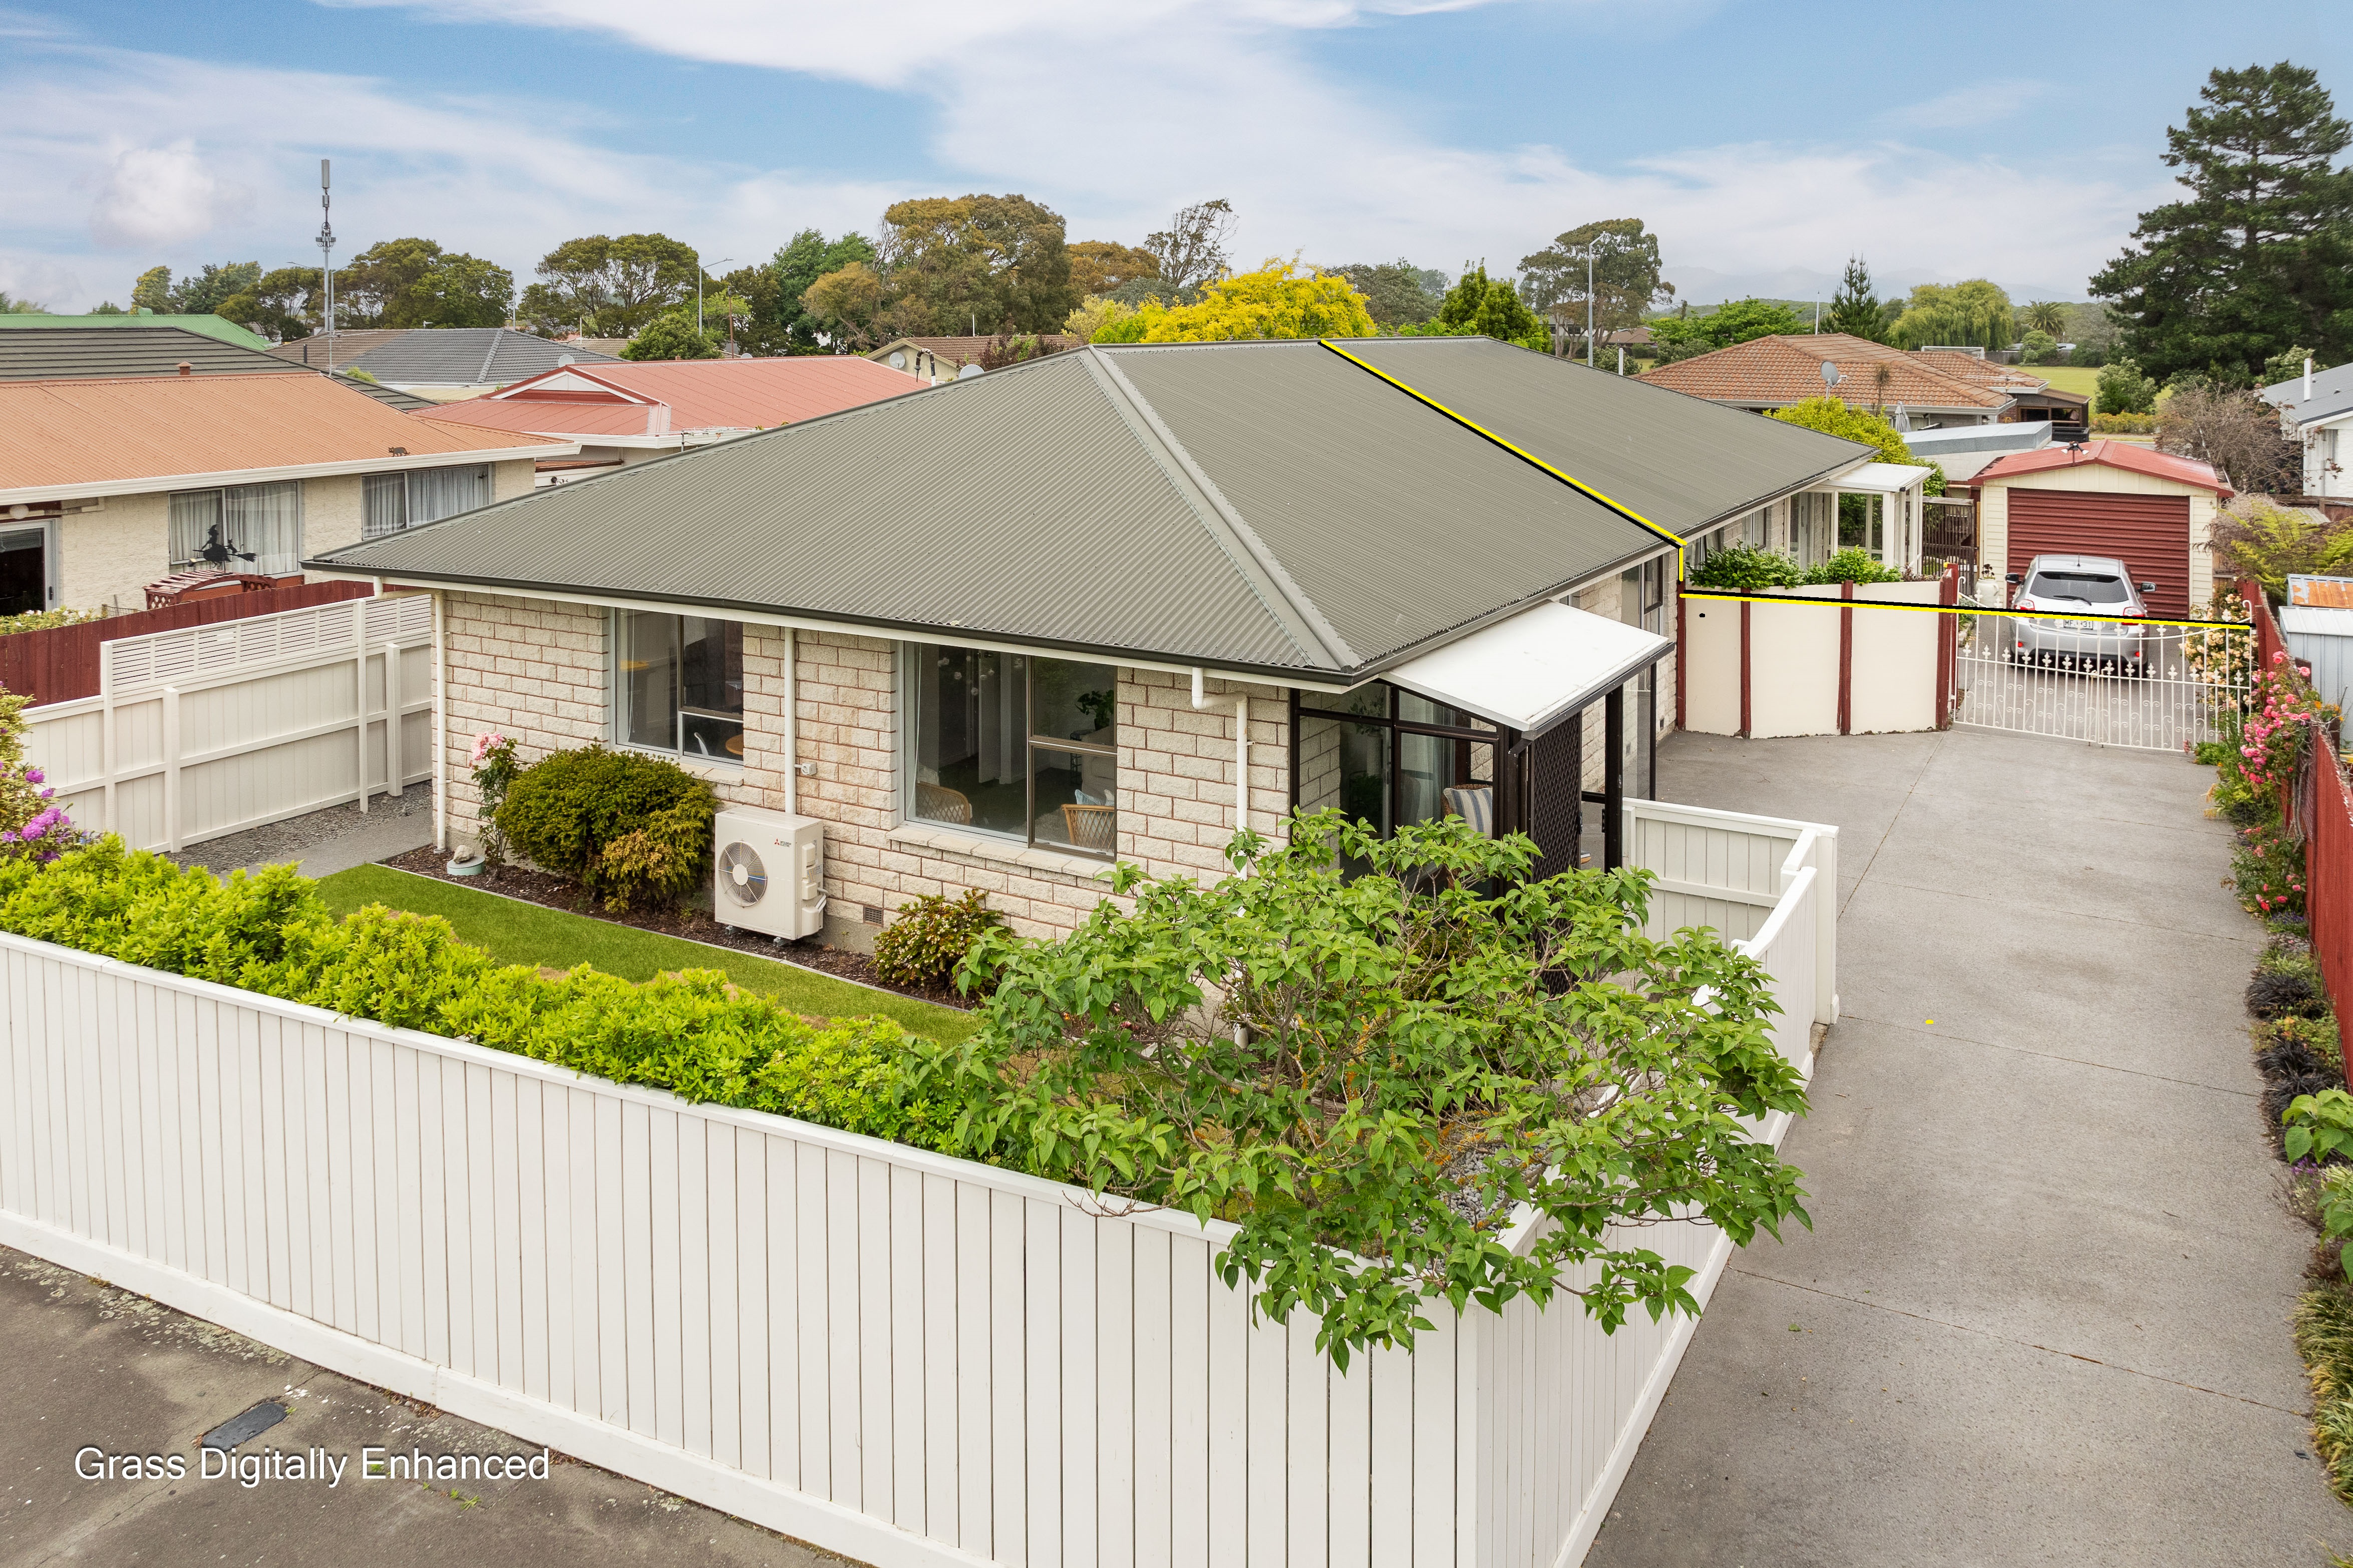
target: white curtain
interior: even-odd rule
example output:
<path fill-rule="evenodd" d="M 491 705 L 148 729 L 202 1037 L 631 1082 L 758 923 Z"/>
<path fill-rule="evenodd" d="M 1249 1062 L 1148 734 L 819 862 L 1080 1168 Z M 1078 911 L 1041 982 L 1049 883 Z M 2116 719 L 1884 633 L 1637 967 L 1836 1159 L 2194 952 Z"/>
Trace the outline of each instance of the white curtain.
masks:
<path fill-rule="evenodd" d="M 169 564 L 172 571 L 184 571 L 200 563 L 198 558 L 213 525 L 220 521 L 222 497 L 219 490 L 174 493 L 169 499 Z"/>
<path fill-rule="evenodd" d="M 301 545 L 301 483 L 297 480 L 272 484 L 232 488 L 222 492 L 225 535 L 239 557 L 229 563 L 232 570 L 275 576 L 299 574 Z"/>
<path fill-rule="evenodd" d="M 488 504 L 491 499 L 490 465 L 482 464 L 415 470 L 408 473 L 407 527 L 418 526 Z"/>
<path fill-rule="evenodd" d="M 364 479 L 364 538 L 373 539 L 398 531 L 407 526 L 407 476 L 402 472 L 368 474 Z"/>

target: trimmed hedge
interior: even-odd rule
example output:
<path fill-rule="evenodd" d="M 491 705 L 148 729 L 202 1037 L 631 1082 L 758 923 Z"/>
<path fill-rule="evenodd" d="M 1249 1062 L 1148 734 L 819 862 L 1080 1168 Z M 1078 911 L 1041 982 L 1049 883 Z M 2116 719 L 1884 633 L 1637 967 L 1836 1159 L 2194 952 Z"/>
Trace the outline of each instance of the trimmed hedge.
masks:
<path fill-rule="evenodd" d="M 458 940 L 447 921 L 368 905 L 338 921 L 329 917 L 312 882 L 283 866 L 217 880 L 201 868 L 186 869 L 110 837 L 43 867 L 28 860 L 0 861 L 0 930 L 375 1022 L 507 1050 L 613 1080 L 664 1089 L 690 1100 L 766 1111 L 924 1148 L 945 1149 L 956 1111 L 907 1092 L 907 1076 L 932 1048 L 885 1018 L 839 1018 L 820 1026 L 765 998 L 739 993 L 716 971 L 692 970 L 638 984 L 582 966 L 555 980 L 527 965 L 497 965 L 483 950 Z"/>
<path fill-rule="evenodd" d="M 513 850 L 540 868 L 577 881 L 617 910 L 637 900 L 668 903 L 693 886 L 709 864 L 717 797 L 711 785 L 668 760 L 593 745 L 551 753 L 516 773 L 496 815 L 496 826 Z M 619 844 L 621 854 L 607 856 Z"/>

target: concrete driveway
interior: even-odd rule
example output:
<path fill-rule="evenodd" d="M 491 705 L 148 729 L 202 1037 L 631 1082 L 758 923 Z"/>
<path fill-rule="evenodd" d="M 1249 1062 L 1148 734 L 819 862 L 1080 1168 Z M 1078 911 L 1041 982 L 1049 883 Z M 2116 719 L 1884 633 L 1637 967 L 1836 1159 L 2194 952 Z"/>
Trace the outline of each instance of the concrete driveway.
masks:
<path fill-rule="evenodd" d="M 1592 1568 L 2053 1564 L 2316 1566 L 2353 1547 L 2353 1517 L 2335 1500 L 2308 1444 L 2308 1396 L 2288 1324 L 2312 1236 L 2280 1206 L 2240 999 L 2261 935 L 2222 887 L 2230 830 L 2200 814 L 2208 772 L 2170 755 L 1961 730 L 1947 734 L 1751 742 L 1678 735 L 1661 751 L 1660 794 L 1673 801 L 1823 821 L 1841 826 L 1841 1019 L 1820 1054 L 1811 1111 L 1783 1151 L 1804 1172 L 1815 1228 L 1736 1256 L 1588 1559 Z"/>

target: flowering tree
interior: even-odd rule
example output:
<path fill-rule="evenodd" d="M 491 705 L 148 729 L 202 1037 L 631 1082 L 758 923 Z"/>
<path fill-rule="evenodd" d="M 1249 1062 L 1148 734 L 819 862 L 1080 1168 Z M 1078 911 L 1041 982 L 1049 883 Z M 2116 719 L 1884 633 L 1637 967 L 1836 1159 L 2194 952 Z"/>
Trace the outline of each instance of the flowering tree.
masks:
<path fill-rule="evenodd" d="M 0 690 L 0 856 L 28 857 L 46 863 L 81 841 L 63 808 L 53 804 L 55 789 L 46 786 L 43 770 L 26 764 L 23 754 L 26 725 L 22 716 L 30 697 Z"/>
<path fill-rule="evenodd" d="M 480 847 L 484 859 L 494 867 L 503 862 L 506 847 L 505 837 L 497 825 L 496 815 L 520 769 L 515 757 L 515 742 L 495 730 L 478 734 L 471 752 L 470 769 L 480 799 Z"/>

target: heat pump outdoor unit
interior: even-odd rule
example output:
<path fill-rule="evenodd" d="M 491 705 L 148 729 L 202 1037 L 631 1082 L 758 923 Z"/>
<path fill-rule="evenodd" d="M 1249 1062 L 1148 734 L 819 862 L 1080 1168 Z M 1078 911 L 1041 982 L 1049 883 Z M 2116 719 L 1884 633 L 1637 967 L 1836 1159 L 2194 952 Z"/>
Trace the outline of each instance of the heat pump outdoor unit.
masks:
<path fill-rule="evenodd" d="M 827 900 L 823 891 L 823 825 L 817 820 L 757 807 L 728 806 L 717 812 L 714 822 L 713 918 L 723 925 L 783 940 L 807 938 L 821 931 Z"/>

